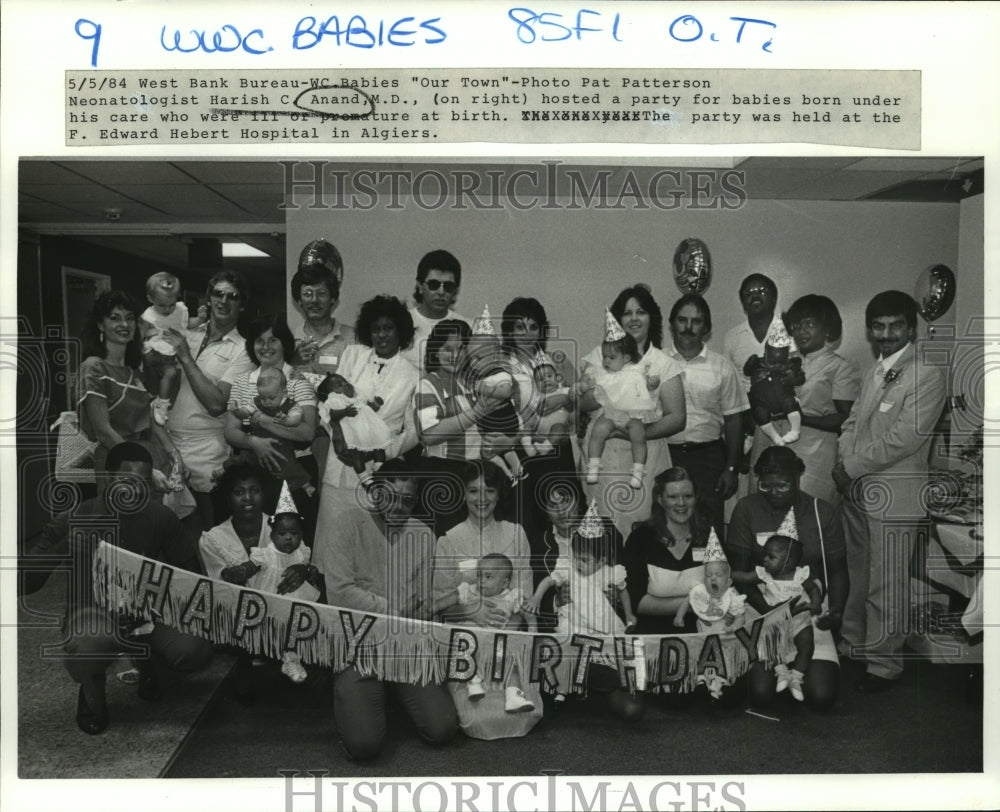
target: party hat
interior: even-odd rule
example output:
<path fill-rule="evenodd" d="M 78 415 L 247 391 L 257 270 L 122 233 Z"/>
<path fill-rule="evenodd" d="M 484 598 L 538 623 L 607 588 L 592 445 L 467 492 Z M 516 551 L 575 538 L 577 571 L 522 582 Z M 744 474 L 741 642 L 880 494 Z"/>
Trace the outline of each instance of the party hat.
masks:
<path fill-rule="evenodd" d="M 776 532 L 776 534 L 788 537 L 797 540 L 799 539 L 797 529 L 793 508 L 789 508 L 788 512 Z"/>
<path fill-rule="evenodd" d="M 496 334 L 489 311 L 488 305 L 484 305 L 484 309 L 481 315 L 475 319 L 472 329 L 472 335 L 481 336 L 496 336 Z"/>
<path fill-rule="evenodd" d="M 292 497 L 288 486 L 287 481 L 283 481 L 279 498 L 273 515 L 276 516 L 284 514 L 289 514 L 300 515 L 299 511 Z"/>
<path fill-rule="evenodd" d="M 604 342 L 616 342 L 624 339 L 626 334 L 621 325 L 613 315 L 610 310 L 606 309 Z"/>
<path fill-rule="evenodd" d="M 581 536 L 587 538 L 599 538 L 603 533 L 603 523 L 597 511 L 596 499 L 592 500 L 584 517 L 576 532 Z"/>
<path fill-rule="evenodd" d="M 715 530 L 711 528 L 706 548 L 704 561 L 706 564 L 710 562 L 721 562 L 728 563 L 727 559 Z"/>
<path fill-rule="evenodd" d="M 537 369 L 543 366 L 549 366 L 556 367 L 551 357 L 543 350 L 539 349 L 536 353 L 532 360 L 532 365 L 533 369 Z"/>
<path fill-rule="evenodd" d="M 782 348 L 791 347 L 792 342 L 786 331 L 782 322 L 778 320 L 771 325 L 766 338 L 765 343 L 774 348 Z"/>

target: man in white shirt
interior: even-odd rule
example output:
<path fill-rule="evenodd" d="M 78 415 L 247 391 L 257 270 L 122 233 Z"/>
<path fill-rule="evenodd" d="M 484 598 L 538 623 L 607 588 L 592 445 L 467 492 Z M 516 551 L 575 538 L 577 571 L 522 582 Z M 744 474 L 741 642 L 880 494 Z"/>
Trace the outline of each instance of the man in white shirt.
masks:
<path fill-rule="evenodd" d="M 666 352 L 684 368 L 683 382 L 688 420 L 684 429 L 668 439 L 672 464 L 685 468 L 695 485 L 699 499 L 709 512 L 713 526 L 721 540 L 724 535 L 724 501 L 735 493 L 738 482 L 737 468 L 741 450 L 741 414 L 749 408 L 747 396 L 736 370 L 729 359 L 707 348 L 705 342 L 712 328 L 710 308 L 704 298 L 696 294 L 688 294 L 675 301 L 668 320 L 674 341 Z"/>
<path fill-rule="evenodd" d="M 842 625 L 841 652 L 867 662 L 867 673 L 855 686 L 861 693 L 877 693 L 892 687 L 903 674 L 902 648 L 908 628 L 910 568 L 912 553 L 922 545 L 917 539 L 928 532 L 924 491 L 934 430 L 944 408 L 948 378 L 941 367 L 929 365 L 915 346 L 918 305 L 906 292 L 886 291 L 876 295 L 866 307 L 867 337 L 879 359 L 874 368 L 863 375 L 861 392 L 842 428 L 833 479 L 844 498 L 842 506 L 846 535 L 850 588 Z"/>
<path fill-rule="evenodd" d="M 463 321 L 471 325 L 470 320 L 451 310 L 457 298 L 461 280 L 461 267 L 459 261 L 448 251 L 439 249 L 427 253 L 418 264 L 415 289 L 413 295 L 415 305 L 409 308 L 415 327 L 414 341 L 410 348 L 399 351 L 401 355 L 415 365 L 422 374 L 426 340 L 435 324 L 447 318 Z"/>
<path fill-rule="evenodd" d="M 231 385 L 237 377 L 252 367 L 246 351 L 244 337 L 237 331 L 237 322 L 249 300 L 249 289 L 241 274 L 223 269 L 212 276 L 207 287 L 210 309 L 209 321 L 185 334 L 169 329 L 163 336 L 174 348 L 183 375 L 167 429 L 190 474 L 189 486 L 196 500 L 202 529 L 207 530 L 216 524 L 210 494 L 213 487 L 213 474 L 228 458 L 231 449 L 224 439 L 224 427 Z"/>

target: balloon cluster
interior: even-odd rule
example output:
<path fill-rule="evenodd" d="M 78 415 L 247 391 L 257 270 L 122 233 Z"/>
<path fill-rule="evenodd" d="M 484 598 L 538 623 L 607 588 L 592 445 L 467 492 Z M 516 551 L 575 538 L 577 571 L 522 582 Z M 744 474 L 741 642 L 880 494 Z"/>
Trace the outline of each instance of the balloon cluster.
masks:
<path fill-rule="evenodd" d="M 318 265 L 326 268 L 336 277 L 338 285 L 342 285 L 344 272 L 341 256 L 337 248 L 325 239 L 317 239 L 311 241 L 305 246 L 300 254 L 298 264 L 299 269 L 312 265 Z"/>
<path fill-rule="evenodd" d="M 693 237 L 682 240 L 675 250 L 673 258 L 673 271 L 675 284 L 682 294 L 702 294 L 709 288 L 712 276 L 711 259 L 709 251 L 706 245 L 702 240 Z"/>

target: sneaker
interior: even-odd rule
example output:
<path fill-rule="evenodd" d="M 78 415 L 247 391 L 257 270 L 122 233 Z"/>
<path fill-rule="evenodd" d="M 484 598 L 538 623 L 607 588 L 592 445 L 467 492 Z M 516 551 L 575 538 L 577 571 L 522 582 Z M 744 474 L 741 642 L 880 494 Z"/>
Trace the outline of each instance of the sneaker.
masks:
<path fill-rule="evenodd" d="M 481 680 L 474 680 L 469 682 L 467 690 L 469 701 L 477 701 L 481 699 L 485 696 L 485 691 Z"/>
<path fill-rule="evenodd" d="M 804 697 L 802 685 L 804 674 L 798 670 L 792 669 L 789 672 L 789 679 L 788 688 L 793 698 L 800 702 L 804 702 Z"/>
<path fill-rule="evenodd" d="M 534 709 L 533 703 L 528 699 L 520 688 L 513 686 L 508 686 L 505 690 L 505 712 L 510 713 L 527 712 Z"/>
<path fill-rule="evenodd" d="M 157 397 L 151 403 L 151 408 L 153 419 L 158 425 L 163 426 L 167 423 L 169 417 L 168 413 L 171 405 L 168 399 Z"/>
<path fill-rule="evenodd" d="M 775 691 L 779 694 L 788 688 L 791 680 L 791 674 L 786 664 L 778 664 L 775 668 L 774 672 L 777 680 Z"/>
<path fill-rule="evenodd" d="M 292 682 L 297 683 L 304 682 L 307 678 L 307 672 L 299 660 L 285 660 L 282 664 L 281 669 L 281 673 L 288 677 Z"/>
<path fill-rule="evenodd" d="M 586 482 L 589 484 L 596 484 L 599 478 L 598 474 L 600 462 L 599 458 L 589 459 L 588 463 L 586 477 Z"/>
<path fill-rule="evenodd" d="M 629 482 L 630 487 L 633 489 L 638 490 L 642 488 L 642 474 L 636 472 L 631 475 Z"/>
<path fill-rule="evenodd" d="M 567 699 L 567 695 L 563 693 L 557 693 L 553 698 L 553 709 L 558 710 L 564 708 L 566 705 Z"/>

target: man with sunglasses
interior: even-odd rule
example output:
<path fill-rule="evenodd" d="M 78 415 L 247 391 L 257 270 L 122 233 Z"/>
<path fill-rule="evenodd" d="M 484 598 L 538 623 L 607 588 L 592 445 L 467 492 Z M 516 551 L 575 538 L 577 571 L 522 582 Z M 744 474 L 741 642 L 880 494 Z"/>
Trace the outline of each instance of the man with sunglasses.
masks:
<path fill-rule="evenodd" d="M 413 363 L 422 374 L 426 340 L 434 326 L 445 318 L 456 319 L 472 324 L 469 319 L 451 311 L 457 298 L 461 280 L 461 267 L 459 262 L 449 251 L 438 249 L 428 253 L 419 261 L 413 297 L 415 304 L 409 308 L 416 329 L 412 346 L 399 354 Z"/>
<path fill-rule="evenodd" d="M 237 330 L 237 320 L 248 303 L 249 293 L 245 280 L 236 272 L 224 270 L 213 275 L 208 284 L 209 321 L 184 335 L 176 331 L 169 331 L 163 335 L 174 348 L 182 373 L 181 385 L 172 410 L 168 432 L 191 475 L 189 486 L 195 497 L 202 530 L 208 530 L 216 524 L 210 496 L 213 472 L 220 468 L 229 455 L 229 448 L 224 437 L 225 416 L 232 383 L 238 376 L 250 370 L 251 362 L 246 351 L 244 338 Z"/>

